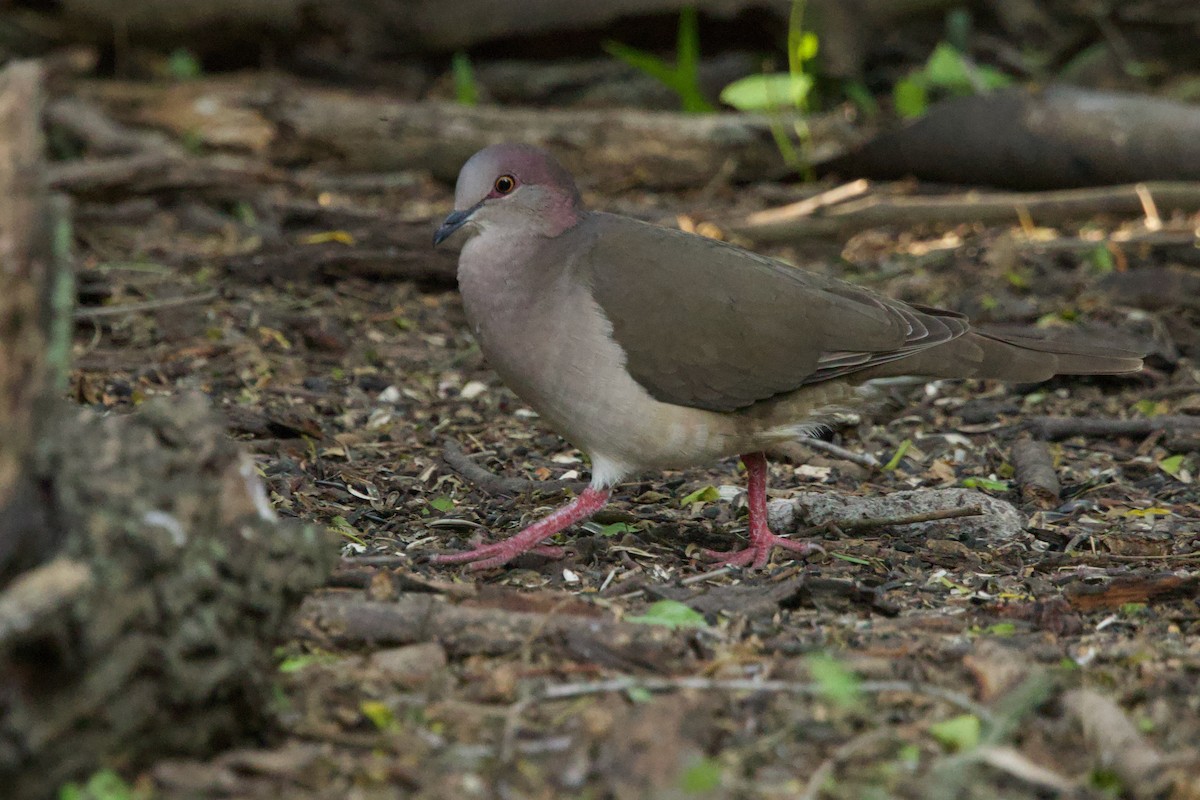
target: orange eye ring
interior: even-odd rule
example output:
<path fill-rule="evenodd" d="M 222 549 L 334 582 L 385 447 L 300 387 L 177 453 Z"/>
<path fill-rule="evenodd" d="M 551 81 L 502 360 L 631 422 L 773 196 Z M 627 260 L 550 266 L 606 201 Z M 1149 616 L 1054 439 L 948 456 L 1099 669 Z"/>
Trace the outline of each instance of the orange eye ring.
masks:
<path fill-rule="evenodd" d="M 512 192 L 516 187 L 517 183 L 515 178 L 511 175 L 506 174 L 498 177 L 494 183 L 494 191 L 500 195 L 506 195 Z"/>

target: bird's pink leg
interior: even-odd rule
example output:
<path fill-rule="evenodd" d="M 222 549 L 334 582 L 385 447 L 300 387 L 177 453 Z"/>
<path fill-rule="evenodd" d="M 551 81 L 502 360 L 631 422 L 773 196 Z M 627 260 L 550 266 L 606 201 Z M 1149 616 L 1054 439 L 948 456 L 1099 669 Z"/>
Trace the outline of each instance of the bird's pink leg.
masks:
<path fill-rule="evenodd" d="M 551 557 L 560 557 L 564 554 L 561 547 L 539 546 L 541 542 L 573 524 L 590 516 L 605 505 L 611 494 L 611 490 L 588 487 L 571 502 L 505 540 L 460 553 L 434 555 L 432 559 L 433 563 L 448 564 L 471 562 L 470 568 L 477 570 L 486 569 L 502 565 L 523 552 L 533 552 Z"/>
<path fill-rule="evenodd" d="M 824 552 L 821 546 L 807 542 L 791 540 L 773 534 L 768 527 L 766 488 L 767 476 L 767 460 L 761 451 L 740 456 L 747 471 L 750 545 L 747 549 L 725 552 L 704 549 L 703 554 L 721 564 L 737 566 L 749 566 L 755 570 L 765 566 L 774 547 L 779 547 L 802 554 L 816 551 Z"/>

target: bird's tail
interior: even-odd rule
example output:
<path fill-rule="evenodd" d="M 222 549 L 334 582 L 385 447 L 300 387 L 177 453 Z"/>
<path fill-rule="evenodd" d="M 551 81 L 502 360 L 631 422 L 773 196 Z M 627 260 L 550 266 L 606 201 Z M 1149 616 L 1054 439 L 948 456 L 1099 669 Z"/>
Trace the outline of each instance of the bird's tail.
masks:
<path fill-rule="evenodd" d="M 1094 375 L 1136 372 L 1142 368 L 1142 356 L 1134 352 L 1107 346 L 1044 338 L 1035 335 L 990 333 L 971 331 L 958 338 L 908 357 L 870 370 L 871 379 L 907 375 L 935 378 L 962 378 L 966 377 L 1014 382 L 1040 382 L 1056 375 Z"/>

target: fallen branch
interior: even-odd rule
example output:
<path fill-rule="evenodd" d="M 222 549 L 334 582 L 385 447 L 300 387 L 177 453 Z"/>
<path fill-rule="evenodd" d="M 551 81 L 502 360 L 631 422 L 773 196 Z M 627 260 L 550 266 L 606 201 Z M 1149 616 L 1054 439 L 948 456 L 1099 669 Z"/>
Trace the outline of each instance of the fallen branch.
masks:
<path fill-rule="evenodd" d="M 200 157 L 181 156 L 170 153 L 144 153 L 100 159 L 59 162 L 46 168 L 50 188 L 81 196 L 130 196 L 185 190 L 226 193 L 244 200 L 249 187 L 280 181 L 281 175 L 272 168 L 254 159 L 223 155 Z"/>
<path fill-rule="evenodd" d="M 1011 457 L 1016 479 L 1024 501 L 1043 509 L 1052 508 L 1058 504 L 1061 492 L 1061 486 L 1058 480 L 1050 452 L 1045 442 L 1032 439 L 1019 439 L 1011 445 Z"/>
<path fill-rule="evenodd" d="M 308 597 L 294 620 L 296 636 L 326 646 L 392 646 L 438 641 L 452 657 L 513 653 L 536 643 L 588 654 L 588 659 L 633 668 L 658 668 L 658 664 L 677 664 L 689 649 L 686 637 L 664 627 L 615 621 L 605 616 L 587 616 L 558 609 L 547 613 L 515 611 L 510 608 L 458 605 L 434 594 L 405 592 L 389 602 L 345 598 L 337 595 Z"/>
<path fill-rule="evenodd" d="M 1078 689 L 1067 692 L 1062 701 L 1069 714 L 1081 727 L 1085 738 L 1093 752 L 1093 760 L 1096 767 L 1112 769 L 1120 779 L 1124 789 L 1137 798 L 1161 797 L 1171 783 L 1164 757 L 1146 741 L 1119 706 L 1109 697 L 1089 689 Z"/>
<path fill-rule="evenodd" d="M 896 179 L 912 176 L 941 183 L 1005 186 L 1024 190 L 1107 185 L 1146 180 L 1200 180 L 1200 116 L 1192 104 L 1154 95 L 1053 85 L 1042 88 L 1017 87 L 949 99 L 935 104 L 919 119 L 884 133 L 832 163 L 818 165 L 818 171 L 832 171 L 846 177 Z M 1153 202 L 1146 204 L 1147 216 L 1154 218 L 1154 206 L 1163 211 L 1158 193 L 1150 191 Z"/>
<path fill-rule="evenodd" d="M 73 314 L 75 320 L 91 320 L 105 317 L 118 316 L 154 311 L 188 305 L 205 303 L 218 297 L 219 293 L 214 290 L 206 292 L 184 296 L 163 298 L 117 305 L 103 306 L 76 309 Z"/>
<path fill-rule="evenodd" d="M 821 439 L 809 438 L 802 438 L 797 441 L 803 446 L 861 466 L 869 470 L 876 470 L 879 466 L 879 460 L 869 453 L 859 453 L 839 446 Z"/>
<path fill-rule="evenodd" d="M 572 480 L 549 480 L 545 481 L 498 476 L 477 464 L 452 440 L 446 439 L 443 444 L 443 461 L 457 473 L 487 493 L 504 495 L 523 494 L 533 491 L 554 492 L 566 489 L 580 491 L 588 485 L 586 481 Z"/>
<path fill-rule="evenodd" d="M 892 731 L 888 727 L 869 728 L 836 748 L 832 754 L 821 762 L 808 778 L 803 792 L 798 796 L 798 800 L 817 800 L 827 783 L 833 776 L 839 762 L 846 760 L 891 735 Z"/>
<path fill-rule="evenodd" d="M 960 508 L 954 508 L 889 517 L 868 518 L 853 520 L 830 522 L 802 529 L 795 534 L 802 537 L 826 531 L 832 526 L 842 531 L 859 532 L 884 527 L 915 524 L 950 519 L 983 515 L 983 509 L 977 505 Z"/>
<path fill-rule="evenodd" d="M 182 148 L 161 132 L 129 127 L 116 121 L 95 105 L 83 99 L 74 97 L 65 97 L 50 102 L 45 111 L 46 121 L 51 125 L 62 129 L 85 144 L 89 151 L 98 156 L 125 156 L 137 154 L 157 154 L 161 156 L 184 156 Z"/>
<path fill-rule="evenodd" d="M 281 132 L 271 147 L 274 161 L 290 163 L 339 163 L 348 169 L 374 171 L 424 168 L 443 180 L 452 181 L 466 158 L 477 149 L 506 140 L 549 147 L 573 174 L 602 180 L 606 192 L 623 187 L 674 189 L 706 187 L 727 163 L 732 165 L 726 176 L 729 181 L 740 182 L 778 178 L 789 173 L 771 131 L 780 122 L 767 115 L 728 113 L 701 115 L 631 110 L 552 110 L 433 102 L 407 103 L 381 97 L 307 87 L 302 91 L 288 92 L 259 109 Z M 856 134 L 838 113 L 806 118 L 806 149 L 815 159 L 842 152 Z"/>
<path fill-rule="evenodd" d="M 1078 582 L 1064 588 L 1064 594 L 1071 607 L 1075 610 L 1083 612 L 1118 609 L 1130 603 L 1140 603 L 1145 604 L 1194 597 L 1200 588 L 1200 577 L 1165 573 L 1145 576 L 1140 575 L 1119 577 L 1100 584 Z M 1148 558 L 1140 555 L 1139 560 Z"/>
<path fill-rule="evenodd" d="M 821 213 L 754 224 L 751 218 L 726 226 L 731 233 L 762 243 L 781 243 L 812 237 L 842 237 L 864 229 L 894 226 L 909 228 L 924 225 L 944 227 L 973 223 L 994 224 L 1020 224 L 1023 218 L 1036 224 L 1049 225 L 1104 215 L 1143 216 L 1144 206 L 1138 187 L 1143 186 L 1153 197 L 1161 214 L 1176 211 L 1190 213 L 1200 210 L 1200 182 L 1165 181 L 1143 184 L 1036 192 L 970 193 L 933 196 L 876 195 L 819 209 Z"/>
<path fill-rule="evenodd" d="M 94 578 L 91 569 L 82 563 L 60 557 L 21 574 L 0 593 L 0 652 L 10 647 L 15 639 L 26 636 L 49 618 L 56 617 L 82 594 L 91 589 Z"/>
<path fill-rule="evenodd" d="M 534 694 L 538 699 L 547 700 L 566 699 L 589 695 L 632 691 L 662 692 L 686 690 L 788 694 L 811 696 L 821 696 L 828 692 L 828 687 L 818 682 L 746 679 L 718 679 L 698 677 L 652 678 L 623 677 L 592 682 L 561 684 L 544 687 Z M 861 681 L 855 688 L 864 693 L 875 694 L 891 692 L 915 694 L 945 702 L 977 716 L 986 724 L 992 723 L 993 715 L 989 709 L 960 693 L 931 684 L 914 681 L 894 680 Z"/>
<path fill-rule="evenodd" d="M 1093 417 L 1061 417 L 1043 416 L 1027 417 L 1022 425 L 1041 439 L 1056 440 L 1077 436 L 1100 437 L 1144 437 L 1159 431 L 1174 433 L 1200 430 L 1200 417 L 1175 415 L 1142 418 L 1120 419 Z"/>

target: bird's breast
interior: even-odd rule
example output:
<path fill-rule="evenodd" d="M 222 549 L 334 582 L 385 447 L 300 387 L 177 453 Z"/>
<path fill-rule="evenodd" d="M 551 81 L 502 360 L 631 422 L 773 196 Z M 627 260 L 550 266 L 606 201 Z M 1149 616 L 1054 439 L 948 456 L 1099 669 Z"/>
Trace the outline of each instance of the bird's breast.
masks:
<path fill-rule="evenodd" d="M 702 462 L 738 451 L 731 437 L 736 423 L 726 415 L 659 402 L 631 377 L 625 366 L 625 355 L 612 336 L 612 326 L 594 300 L 587 284 L 565 268 L 548 271 L 520 269 L 496 270 L 496 250 L 474 252 L 470 242 L 460 258 L 459 282 L 467 318 L 486 358 L 505 383 L 559 433 L 595 459 L 598 455 L 638 468 L 654 466 L 681 466 Z"/>

